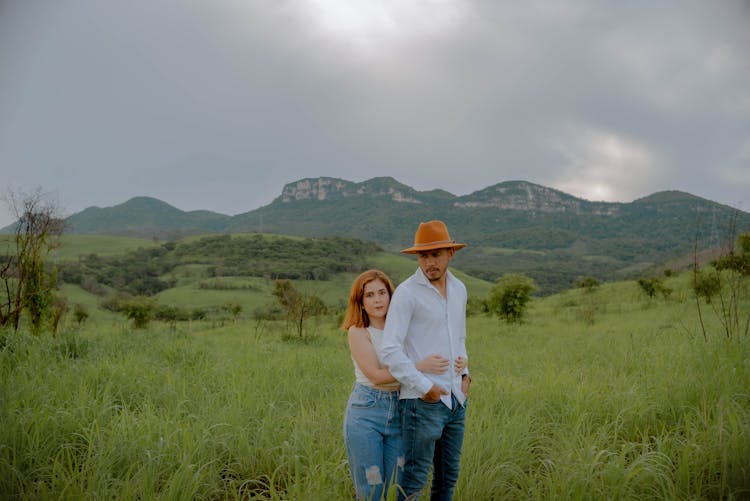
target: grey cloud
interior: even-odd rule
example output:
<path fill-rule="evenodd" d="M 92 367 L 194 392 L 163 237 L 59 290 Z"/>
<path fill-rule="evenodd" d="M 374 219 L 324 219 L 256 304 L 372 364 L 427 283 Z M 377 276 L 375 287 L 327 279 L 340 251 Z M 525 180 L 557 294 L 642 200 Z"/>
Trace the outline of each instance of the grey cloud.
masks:
<path fill-rule="evenodd" d="M 727 203 L 747 202 L 749 164 L 745 151 L 750 131 L 750 62 L 743 56 L 750 48 L 750 9 L 742 2 L 534 2 L 474 2 L 456 0 L 435 29 L 426 22 L 389 40 L 387 31 L 370 36 L 366 43 L 383 45 L 382 51 L 366 51 L 357 40 L 337 39 L 312 21 L 309 2 L 297 1 L 132 1 L 61 0 L 48 5 L 12 0 L 0 6 L 0 168 L 7 183 L 55 190 L 72 211 L 91 205 L 111 205 L 140 194 L 156 196 L 183 209 L 203 208 L 232 214 L 254 209 L 273 200 L 284 183 L 304 177 L 333 176 L 358 181 L 387 174 L 419 189 L 444 189 L 461 195 L 504 180 L 519 179 L 576 190 L 603 180 L 587 142 L 570 130 L 588 130 L 615 137 L 658 160 L 630 164 L 638 175 L 627 184 L 610 174 L 612 199 L 626 200 L 664 189 L 679 189 Z M 413 13 L 403 7 L 394 8 L 404 25 Z M 644 164 L 660 170 L 646 175 Z M 629 168 L 627 164 L 611 164 L 611 169 Z"/>

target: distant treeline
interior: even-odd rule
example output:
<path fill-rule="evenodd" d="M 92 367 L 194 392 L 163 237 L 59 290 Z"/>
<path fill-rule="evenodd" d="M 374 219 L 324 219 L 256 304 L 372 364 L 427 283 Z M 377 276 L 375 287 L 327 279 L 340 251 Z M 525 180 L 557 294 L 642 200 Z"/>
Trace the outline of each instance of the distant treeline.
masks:
<path fill-rule="evenodd" d="M 146 249 L 142 248 L 120 256 L 104 257 L 94 254 L 83 256 L 76 262 L 65 262 L 60 267 L 60 277 L 64 282 L 77 284 L 94 293 L 104 292 L 103 286 L 134 295 L 153 295 L 175 285 L 170 280 L 163 278 L 179 266 L 202 265 L 205 271 L 205 277 L 246 276 L 283 279 L 326 280 L 338 273 L 363 271 L 366 267 L 366 257 L 382 250 L 376 244 L 342 237 L 312 238 L 291 238 L 263 235 L 259 234 L 245 237 L 225 235 L 206 237 L 194 241 L 178 242 L 168 242 L 160 246 Z"/>

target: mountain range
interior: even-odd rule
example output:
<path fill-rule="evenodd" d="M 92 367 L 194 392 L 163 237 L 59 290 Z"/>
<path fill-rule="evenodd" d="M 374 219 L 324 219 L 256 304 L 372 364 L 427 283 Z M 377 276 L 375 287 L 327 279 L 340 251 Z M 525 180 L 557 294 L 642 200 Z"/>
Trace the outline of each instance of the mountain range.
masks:
<path fill-rule="evenodd" d="M 157 199 L 139 196 L 122 204 L 106 208 L 90 207 L 67 218 L 69 233 L 140 236 L 173 239 L 193 234 L 262 232 L 312 237 L 343 236 L 376 242 L 386 250 L 395 251 L 411 245 L 415 229 L 420 221 L 442 218 L 447 224 L 453 238 L 470 246 L 456 254 L 454 264 L 465 272 L 493 281 L 506 272 L 521 272 L 532 276 L 545 291 L 566 288 L 576 277 L 591 276 L 605 280 L 631 277 L 690 253 L 733 241 L 735 234 L 750 230 L 750 213 L 679 191 L 663 191 L 628 203 L 588 201 L 551 188 L 524 181 L 502 182 L 467 195 L 457 196 L 442 190 L 418 191 L 389 177 L 378 177 L 359 183 L 328 177 L 302 179 L 288 184 L 270 204 L 248 212 L 232 216 L 202 210 L 185 212 Z"/>

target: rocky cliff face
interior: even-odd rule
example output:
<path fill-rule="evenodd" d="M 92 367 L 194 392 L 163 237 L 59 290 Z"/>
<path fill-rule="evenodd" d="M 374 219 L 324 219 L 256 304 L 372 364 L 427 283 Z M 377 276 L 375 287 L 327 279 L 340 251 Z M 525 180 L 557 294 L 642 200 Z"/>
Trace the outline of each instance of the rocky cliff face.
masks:
<path fill-rule="evenodd" d="M 523 181 L 512 181 L 498 184 L 462 197 L 445 193 L 440 197 L 452 201 L 452 206 L 459 209 L 474 208 L 492 208 L 533 212 L 557 213 L 590 214 L 610 216 L 620 214 L 621 203 L 592 202 L 574 197 L 558 190 Z M 416 204 L 428 203 L 432 197 L 429 192 L 419 192 L 390 178 L 376 178 L 360 183 L 356 183 L 334 178 L 321 177 L 313 179 L 305 179 L 287 184 L 278 200 L 285 203 L 305 200 L 322 201 L 361 196 L 378 197 L 386 197 L 397 202 Z"/>
<path fill-rule="evenodd" d="M 316 200 L 320 201 L 332 198 L 337 198 L 342 195 L 346 197 L 347 188 L 351 187 L 352 183 L 346 181 L 329 178 L 319 178 L 315 179 L 304 179 L 285 185 L 280 196 L 281 201 L 286 202 L 305 200 Z"/>
<path fill-rule="evenodd" d="M 577 198 L 557 190 L 523 181 L 512 181 L 498 184 L 462 197 L 453 204 L 456 208 L 495 208 L 509 210 L 558 213 L 569 212 L 576 214 L 615 215 L 620 212 L 621 203 L 592 202 Z"/>
<path fill-rule="evenodd" d="M 376 178 L 360 183 L 356 183 L 334 178 L 322 177 L 313 179 L 304 179 L 285 185 L 278 200 L 285 202 L 308 200 L 324 201 L 357 196 L 387 197 L 397 202 L 412 203 L 423 203 L 418 197 L 418 192 L 390 178 Z"/>

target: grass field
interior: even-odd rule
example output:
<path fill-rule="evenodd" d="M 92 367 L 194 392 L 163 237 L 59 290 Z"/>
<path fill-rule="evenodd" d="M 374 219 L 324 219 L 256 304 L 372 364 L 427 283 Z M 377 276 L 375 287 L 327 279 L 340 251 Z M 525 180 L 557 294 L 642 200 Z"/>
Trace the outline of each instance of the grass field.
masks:
<path fill-rule="evenodd" d="M 275 282 L 272 278 L 233 276 L 212 277 L 209 272 L 210 264 L 189 263 L 180 265 L 158 278 L 174 285 L 152 297 L 158 304 L 188 309 L 200 309 L 216 311 L 230 304 L 238 304 L 242 307 L 241 318 L 251 319 L 257 311 L 276 302 L 272 294 Z M 54 249 L 50 257 L 54 263 L 75 262 L 81 257 L 95 254 L 104 257 L 123 255 L 132 251 L 163 245 L 163 243 L 155 240 L 97 235 L 64 235 L 61 248 Z M 294 286 L 305 293 L 317 296 L 334 312 L 340 312 L 345 306 L 349 288 L 357 273 L 341 273 L 321 281 L 292 280 Z M 415 272 L 417 265 L 414 257 L 384 252 L 377 252 L 368 257 L 368 266 L 384 269 L 392 278 L 396 284 Z M 116 291 L 100 285 L 107 294 L 98 296 L 84 292 L 78 287 L 69 284 L 62 286 L 62 293 L 68 300 L 69 305 L 81 304 L 91 316 L 111 319 L 112 315 L 98 307 L 106 298 L 116 295 Z M 493 284 L 454 270 L 457 276 L 465 283 L 470 294 L 480 297 L 486 296 Z M 12 236 L 0 236 L 0 245 L 10 246 Z M 295 239 L 302 240 L 302 238 L 265 234 L 264 238 Z M 190 242 L 202 239 L 206 235 L 183 238 L 180 242 Z M 234 234 L 231 238 L 255 237 L 257 234 Z"/>
<path fill-rule="evenodd" d="M 123 253 L 141 248 L 148 248 L 160 245 L 160 242 L 150 239 L 97 235 L 64 235 L 62 238 L 62 246 L 53 252 L 53 259 L 66 260 L 72 260 L 82 255 L 91 254 L 97 254 L 101 256 L 109 256 Z"/>
<path fill-rule="evenodd" d="M 354 376 L 345 338 L 333 317 L 319 321 L 306 342 L 289 341 L 284 325 L 242 318 L 236 322 L 152 323 L 147 330 L 133 330 L 120 316 L 93 316 L 80 328 L 69 320 L 58 337 L 0 334 L 0 491 L 2 499 L 252 499 L 283 500 L 353 499 L 353 487 L 348 474 L 342 436 L 343 412 Z M 712 315 L 707 314 L 708 340 L 704 341 L 685 276 L 668 279 L 674 291 L 669 299 L 647 299 L 633 282 L 606 284 L 590 294 L 580 289 L 532 301 L 526 324 L 510 326 L 483 315 L 469 318 L 468 348 L 473 379 L 457 500 L 533 499 L 630 500 L 750 499 L 750 340 L 744 337 L 725 338 Z M 93 297 L 71 290 L 82 301 L 94 301 Z M 330 290 L 348 285 L 346 276 Z M 186 295 L 173 300 L 187 303 Z"/>

